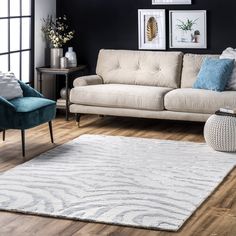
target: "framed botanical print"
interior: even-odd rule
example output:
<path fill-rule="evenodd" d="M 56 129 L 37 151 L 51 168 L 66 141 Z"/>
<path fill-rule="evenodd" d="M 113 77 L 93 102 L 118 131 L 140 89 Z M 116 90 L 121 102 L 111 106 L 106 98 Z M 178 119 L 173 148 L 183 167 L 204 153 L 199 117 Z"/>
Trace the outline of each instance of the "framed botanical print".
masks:
<path fill-rule="evenodd" d="M 203 48 L 203 49 L 207 48 L 207 12 L 204 10 L 187 10 L 183 11 L 181 10 L 177 10 L 175 11 L 170 11 L 169 14 L 169 22 L 170 26 L 169 28 L 170 48 Z"/>
<path fill-rule="evenodd" d="M 166 48 L 166 27 L 165 10 L 155 9 L 146 9 L 144 10 L 138 10 L 138 19 L 139 45 L 139 49 L 156 50 L 165 50 Z"/>
<path fill-rule="evenodd" d="M 152 0 L 152 4 L 155 5 L 179 5 L 183 4 L 181 5 L 187 4 L 185 5 L 190 4 L 192 3 L 191 0 Z"/>

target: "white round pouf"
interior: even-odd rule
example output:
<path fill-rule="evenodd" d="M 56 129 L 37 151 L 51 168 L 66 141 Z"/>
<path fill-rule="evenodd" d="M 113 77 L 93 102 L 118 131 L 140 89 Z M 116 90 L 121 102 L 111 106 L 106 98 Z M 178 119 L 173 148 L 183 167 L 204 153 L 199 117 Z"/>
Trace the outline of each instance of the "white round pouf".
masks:
<path fill-rule="evenodd" d="M 228 152 L 236 152 L 236 117 L 230 116 L 212 115 L 207 121 L 204 128 L 204 136 L 207 144 L 217 151 Z"/>

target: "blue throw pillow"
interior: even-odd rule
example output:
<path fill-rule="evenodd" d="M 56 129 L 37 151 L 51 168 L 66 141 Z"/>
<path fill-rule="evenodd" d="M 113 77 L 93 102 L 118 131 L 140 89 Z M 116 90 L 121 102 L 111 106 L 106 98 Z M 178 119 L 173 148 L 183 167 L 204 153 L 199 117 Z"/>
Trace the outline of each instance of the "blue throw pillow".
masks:
<path fill-rule="evenodd" d="M 217 91 L 224 91 L 226 85 L 229 80 L 231 75 L 234 68 L 234 60 L 230 59 L 220 59 L 206 58 L 203 63 L 200 70 L 199 74 L 198 74 L 196 82 L 195 82 L 193 87 L 199 89 L 203 89 Z"/>

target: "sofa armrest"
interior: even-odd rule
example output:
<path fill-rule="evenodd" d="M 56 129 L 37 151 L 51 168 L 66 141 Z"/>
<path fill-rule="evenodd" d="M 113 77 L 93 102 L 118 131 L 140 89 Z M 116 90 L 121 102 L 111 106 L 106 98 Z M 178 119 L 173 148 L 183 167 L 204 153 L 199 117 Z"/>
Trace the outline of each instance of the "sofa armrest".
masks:
<path fill-rule="evenodd" d="M 92 75 L 88 76 L 83 76 L 76 79 L 75 79 L 73 83 L 74 87 L 85 86 L 92 85 L 103 84 L 103 81 L 101 77 L 97 75 Z"/>
<path fill-rule="evenodd" d="M 0 107 L 4 107 L 9 108 L 13 110 L 16 110 L 15 106 L 7 100 L 4 98 L 0 96 Z"/>
<path fill-rule="evenodd" d="M 22 82 L 23 81 L 18 81 L 20 85 L 22 90 L 23 90 L 23 96 L 26 97 L 41 97 L 42 99 L 43 95 L 28 85 Z"/>

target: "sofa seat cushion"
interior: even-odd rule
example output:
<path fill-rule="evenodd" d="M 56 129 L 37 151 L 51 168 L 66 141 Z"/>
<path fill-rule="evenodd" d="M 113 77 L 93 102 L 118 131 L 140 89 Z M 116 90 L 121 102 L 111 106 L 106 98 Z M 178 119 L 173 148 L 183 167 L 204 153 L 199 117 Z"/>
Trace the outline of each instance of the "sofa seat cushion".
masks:
<path fill-rule="evenodd" d="M 188 88 L 183 89 L 177 89 L 170 92 L 165 96 L 165 108 L 170 111 L 185 112 L 199 113 L 208 114 L 212 114 L 220 108 L 229 106 L 232 107 L 236 107 L 236 91 L 229 91 L 219 92 L 207 90 L 196 89 Z"/>
<path fill-rule="evenodd" d="M 159 111 L 164 109 L 164 95 L 172 89 L 166 88 L 158 87 L 130 85 L 112 84 L 104 84 L 102 85 L 92 85 L 88 86 L 76 87 L 71 90 L 70 97 L 72 103 L 83 105 L 98 106 L 102 107 L 123 108 L 135 109 L 146 110 L 155 110 Z"/>

